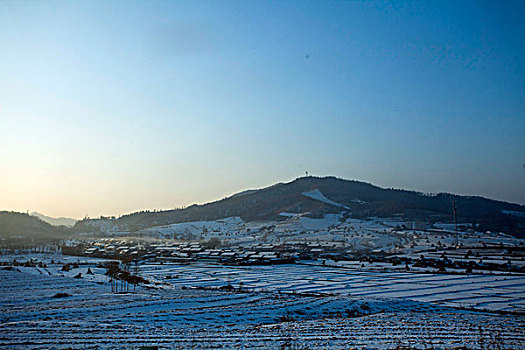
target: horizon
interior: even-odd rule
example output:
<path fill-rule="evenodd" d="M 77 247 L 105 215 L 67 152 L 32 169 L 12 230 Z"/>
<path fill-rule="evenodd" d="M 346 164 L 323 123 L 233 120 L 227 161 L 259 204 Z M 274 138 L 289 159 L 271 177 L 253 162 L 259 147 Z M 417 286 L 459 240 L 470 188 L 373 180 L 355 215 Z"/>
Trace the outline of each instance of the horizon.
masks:
<path fill-rule="evenodd" d="M 81 218 L 62 216 L 55 216 L 44 213 L 37 210 L 16 211 L 14 212 L 26 213 L 30 215 L 37 214 L 49 217 L 53 219 L 73 219 L 79 221 L 85 219 L 97 219 L 101 217 L 113 217 L 117 218 L 143 211 L 167 211 L 180 209 L 184 209 L 190 206 L 197 205 L 203 205 L 226 199 L 246 191 L 253 191 L 262 190 L 278 184 L 288 184 L 297 180 L 309 177 L 318 179 L 333 178 L 346 181 L 355 181 L 365 183 L 384 189 L 402 190 L 419 193 L 425 195 L 451 194 L 452 195 L 467 196 L 486 198 L 484 199 L 499 201 L 496 199 L 473 195 L 444 192 L 424 192 L 411 189 L 390 187 L 385 187 L 365 181 L 351 179 L 347 179 L 330 175 L 321 176 L 311 175 L 310 174 L 306 176 L 300 176 L 291 180 L 283 182 L 279 182 L 266 186 L 254 188 L 249 188 L 235 192 L 235 193 L 208 201 L 197 203 L 194 202 L 180 207 L 154 208 L 143 208 L 128 212 L 116 214 L 102 214 L 95 216 L 85 215 Z M 525 205 L 524 203 L 507 202 L 513 204 Z M 0 209 L 0 211 L 10 211 L 5 209 Z"/>
<path fill-rule="evenodd" d="M 37 212 L 53 217 L 77 218 L 122 215 L 142 210 L 165 210 L 212 202 L 246 190 L 263 188 L 310 172 L 370 183 L 383 188 L 395 188 L 427 193 L 447 193 L 476 196 L 525 205 L 525 43 L 524 2 L 476 1 L 427 3 L 293 2 L 144 2 L 16 2 L 0 2 L 0 210 Z"/>

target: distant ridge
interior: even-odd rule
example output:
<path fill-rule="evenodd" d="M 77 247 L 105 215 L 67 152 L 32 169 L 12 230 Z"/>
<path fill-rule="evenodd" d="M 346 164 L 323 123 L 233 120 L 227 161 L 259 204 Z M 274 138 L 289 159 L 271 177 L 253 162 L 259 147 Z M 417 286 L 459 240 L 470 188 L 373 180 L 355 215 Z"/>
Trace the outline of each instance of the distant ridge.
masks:
<path fill-rule="evenodd" d="M 24 244 L 41 242 L 40 243 L 59 240 L 65 238 L 68 230 L 63 226 L 57 227 L 45 222 L 38 217 L 23 213 L 4 211 L 0 211 L 0 239 L 5 240 L 17 240 Z"/>
<path fill-rule="evenodd" d="M 93 231 L 93 227 L 110 226 L 116 227 L 120 230 L 138 230 L 149 227 L 176 223 L 207 220 L 214 220 L 236 216 L 240 217 L 247 222 L 254 221 L 285 220 L 279 213 L 306 213 L 312 217 L 320 217 L 329 213 L 340 213 L 357 218 L 399 216 L 409 220 L 450 222 L 452 218 L 452 201 L 456 202 L 459 220 L 477 223 L 484 230 L 499 231 L 521 236 L 525 236 L 525 217 L 520 217 L 519 213 L 525 213 L 525 206 L 474 196 L 465 196 L 443 193 L 429 195 L 413 191 L 397 189 L 385 189 L 368 183 L 331 177 L 316 177 L 311 176 L 298 178 L 288 183 L 280 183 L 261 189 L 243 191 L 221 200 L 201 205 L 193 205 L 186 208 L 152 212 L 144 211 L 121 216 L 117 218 L 86 219 L 77 222 L 74 227 L 75 232 Z"/>
<path fill-rule="evenodd" d="M 48 223 L 54 226 L 58 226 L 62 225 L 70 227 L 74 225 L 78 220 L 64 217 L 55 218 L 47 216 L 43 214 L 36 212 L 32 212 L 31 215 L 35 216 Z"/>

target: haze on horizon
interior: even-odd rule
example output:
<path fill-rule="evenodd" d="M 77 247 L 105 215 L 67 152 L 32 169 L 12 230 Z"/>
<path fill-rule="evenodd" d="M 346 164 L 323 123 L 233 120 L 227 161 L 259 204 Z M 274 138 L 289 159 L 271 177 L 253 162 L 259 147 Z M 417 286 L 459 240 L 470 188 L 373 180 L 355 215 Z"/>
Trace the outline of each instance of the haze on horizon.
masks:
<path fill-rule="evenodd" d="M 56 217 L 115 215 L 146 209 L 165 209 L 212 201 L 248 189 L 289 181 L 309 171 L 314 176 L 330 175 L 369 182 L 382 187 L 476 195 L 525 204 L 525 23 L 525 2 L 477 1 L 379 4 L 370 2 L 164 1 L 127 2 L 0 1 L 0 210 L 33 211 Z"/>

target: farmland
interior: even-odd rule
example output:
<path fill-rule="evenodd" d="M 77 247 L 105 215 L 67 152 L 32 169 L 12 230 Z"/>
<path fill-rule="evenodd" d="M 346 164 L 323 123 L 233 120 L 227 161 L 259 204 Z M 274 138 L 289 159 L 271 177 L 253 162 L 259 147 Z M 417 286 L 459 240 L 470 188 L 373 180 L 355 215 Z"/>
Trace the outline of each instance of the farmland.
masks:
<path fill-rule="evenodd" d="M 139 274 L 149 280 L 149 284 L 138 287 L 135 293 L 112 293 L 101 259 L 65 256 L 58 254 L 34 254 L 29 258 L 44 263 L 46 267 L 17 266 L 0 270 L 0 345 L 5 348 L 130 348 L 151 345 L 167 348 L 319 348 L 338 349 L 370 347 L 384 349 L 406 346 L 421 348 L 450 348 L 460 346 L 471 348 L 489 348 L 503 345 L 507 348 L 523 348 L 525 276 L 513 274 L 495 274 L 456 275 L 377 271 L 372 269 L 329 267 L 314 263 L 271 266 L 253 266 L 245 267 L 198 263 L 187 265 L 144 263 L 139 266 Z M 25 261 L 23 255 L 2 256 L 2 261 Z M 61 271 L 65 263 L 79 265 L 69 271 Z M 65 297 L 56 297 L 58 293 L 65 293 Z M 80 273 L 83 278 L 73 278 Z"/>

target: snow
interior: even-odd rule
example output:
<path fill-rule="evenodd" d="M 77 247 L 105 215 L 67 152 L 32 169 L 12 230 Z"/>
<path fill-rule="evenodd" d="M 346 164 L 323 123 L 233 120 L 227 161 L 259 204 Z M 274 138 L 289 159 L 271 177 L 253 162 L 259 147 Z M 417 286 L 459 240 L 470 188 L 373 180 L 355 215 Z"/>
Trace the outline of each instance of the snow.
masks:
<path fill-rule="evenodd" d="M 525 344 L 522 328 L 525 321 L 523 316 L 507 316 L 463 311 L 429 303 L 400 298 L 363 298 L 353 293 L 349 295 L 334 287 L 345 283 L 331 283 L 332 277 L 343 277 L 347 274 L 329 268 L 315 267 L 310 274 L 305 274 L 307 266 L 284 266 L 274 274 L 271 267 L 236 269 L 224 269 L 217 265 L 173 266 L 144 265 L 140 268 L 145 276 L 150 276 L 150 270 L 157 273 L 181 271 L 176 285 L 155 289 L 140 288 L 136 294 L 111 294 L 108 285 L 54 275 L 43 275 L 20 271 L 0 270 L 0 347 L 5 348 L 111 348 L 120 347 L 125 348 L 156 345 L 166 348 L 234 348 L 243 347 L 268 349 L 298 347 L 334 349 L 366 346 L 381 349 L 391 349 L 393 344 L 439 344 L 443 349 L 461 344 L 476 347 L 481 336 L 488 340 L 488 335 L 479 334 L 478 325 L 483 324 L 483 333 L 498 334 L 506 348 L 522 348 Z M 234 285 L 241 280 L 245 282 L 242 293 L 215 290 L 179 289 L 179 285 L 220 287 L 229 278 Z M 252 284 L 261 290 L 250 290 L 248 284 L 253 273 L 264 280 Z M 501 298 L 491 297 L 481 302 L 482 307 L 498 303 Z M 365 273 L 353 277 L 357 286 L 367 281 Z M 67 292 L 72 296 L 58 299 L 52 297 L 58 291 Z M 305 292 L 324 292 L 325 295 L 300 295 Z M 206 274 L 206 278 L 189 278 L 195 273 Z M 365 316 L 351 317 L 354 311 Z M 325 294 L 336 291 L 336 295 Z"/>
<path fill-rule="evenodd" d="M 300 213 L 298 214 L 294 213 L 282 212 L 278 214 L 281 216 L 293 218 L 299 217 L 303 215 L 307 214 L 309 213 Z"/>
<path fill-rule="evenodd" d="M 302 194 L 307 197 L 311 198 L 318 201 L 338 207 L 349 209 L 349 208 L 341 204 L 331 200 L 324 196 L 322 192 L 318 189 L 315 189 L 315 190 L 307 192 L 303 192 Z"/>
<path fill-rule="evenodd" d="M 427 273 L 365 271 L 358 269 L 312 265 L 290 265 L 241 267 L 199 263 L 184 266 L 152 263 L 139 265 L 139 274 L 153 282 L 150 288 L 139 286 L 137 293 L 113 294 L 103 269 L 96 266 L 106 260 L 99 259 L 41 254 L 31 254 L 24 257 L 20 255 L 2 255 L 0 261 L 11 261 L 15 258 L 21 262 L 30 259 L 47 263 L 47 268 L 14 266 L 11 271 L 0 267 L 0 347 L 8 349 L 45 348 L 135 348 L 154 345 L 164 348 L 314 348 L 333 349 L 370 347 L 380 349 L 390 349 L 397 345 L 451 348 L 463 345 L 473 349 L 497 334 L 502 348 L 525 348 L 525 336 L 522 331 L 525 323 L 524 309 L 525 275 L 442 275 Z M 518 311 L 522 314 L 508 315 L 463 310 L 456 307 L 486 310 Z M 76 263 L 80 266 L 66 273 L 61 271 L 63 263 Z M 243 290 L 224 291 L 216 289 L 227 284 Z M 88 267 L 94 272 L 94 278 L 83 278 Z M 58 291 L 72 295 L 62 298 L 53 298 Z M 72 277 L 79 272 L 83 272 L 81 280 Z"/>
<path fill-rule="evenodd" d="M 185 265 L 141 261 L 137 273 L 152 283 L 138 286 L 136 293 L 113 294 L 102 263 L 109 260 L 44 253 L 0 254 L 0 262 L 28 261 L 44 262 L 48 267 L 0 266 L 0 348 L 24 349 L 29 348 L 136 348 L 147 345 L 157 345 L 163 348 L 316 348 L 331 349 L 364 348 L 391 349 L 401 345 L 416 348 L 452 348 L 464 345 L 469 348 L 479 348 L 480 342 L 487 344 L 497 336 L 503 348 L 525 348 L 525 275 L 513 272 L 477 271 L 468 274 L 458 269 L 447 269 L 447 273 L 436 273 L 436 268 L 411 267 L 407 272 L 404 263 L 396 266 L 386 262 L 310 260 L 292 264 L 269 266 L 229 266 L 200 261 Z M 399 257 L 439 259 L 443 253 L 451 260 L 505 264 L 510 258 L 513 266 L 524 266 L 524 256 L 507 253 L 505 247 L 520 247 L 524 241 L 507 235 L 475 232 L 462 233 L 459 240 L 466 248 L 454 249 L 442 248 L 454 245 L 453 225 L 444 223 L 435 225 L 443 230 L 428 231 L 399 228 L 413 226 L 399 218 L 343 219 L 343 214 L 328 214 L 321 218 L 309 218 L 306 213 L 296 214 L 283 212 L 281 221 L 246 222 L 237 217 L 160 226 L 142 230 L 138 234 L 162 238 L 154 241 L 159 249 L 172 249 L 176 241 L 163 238 L 190 235 L 199 240 L 219 237 L 248 252 L 264 245 L 296 243 L 316 248 L 336 246 L 350 254 L 386 251 Z M 123 250 L 131 246 L 130 239 L 105 238 L 97 241 Z M 329 201 L 320 191 L 305 192 Z M 470 248 L 483 255 L 464 257 Z M 69 293 L 69 297 L 53 298 L 57 292 Z M 65 263 L 79 266 L 62 272 Z M 220 290 L 227 285 L 233 286 L 236 290 Z M 506 316 L 498 312 L 514 313 Z M 359 317 L 351 316 L 359 311 Z"/>
<path fill-rule="evenodd" d="M 219 233 L 227 233 L 241 230 L 245 224 L 243 220 L 239 217 L 231 217 L 213 221 L 201 221 L 181 223 L 153 227 L 139 231 L 140 234 L 157 237 L 171 237 L 174 235 L 201 235 L 205 231 Z"/>
<path fill-rule="evenodd" d="M 190 265 L 174 265 L 151 263 L 139 265 L 140 276 L 169 289 L 178 289 L 182 286 L 201 287 L 220 286 L 228 284 L 248 290 L 259 291 L 263 289 L 278 292 L 318 292 L 374 298 L 394 297 L 416 301 L 421 301 L 447 305 L 453 301 L 455 306 L 472 307 L 496 297 L 504 306 L 506 310 L 524 312 L 522 308 L 515 309 L 517 302 L 522 301 L 525 294 L 525 275 L 494 274 L 445 275 L 441 274 L 370 270 L 365 270 L 354 264 L 343 264 L 332 267 L 318 264 L 314 261 L 308 264 L 299 264 L 268 266 L 224 266 L 211 263 L 196 262 Z M 12 270 L 27 275 L 46 277 L 60 277 L 72 279 L 79 272 L 82 276 L 82 281 L 107 284 L 110 279 L 104 274 L 106 270 L 98 265 L 108 260 L 90 258 L 86 259 L 55 255 L 49 256 L 38 254 L 31 257 L 35 262 L 42 261 L 48 264 L 46 268 L 14 266 Z M 76 263 L 79 267 L 67 272 L 61 270 L 64 263 Z M 1 258 L 2 261 L 11 261 L 15 258 L 20 262 L 26 261 L 20 256 L 10 256 Z M 89 267 L 93 275 L 86 274 Z"/>
<path fill-rule="evenodd" d="M 516 211 L 502 210 L 503 215 L 504 214 L 511 215 L 519 217 L 525 217 L 525 212 Z"/>

